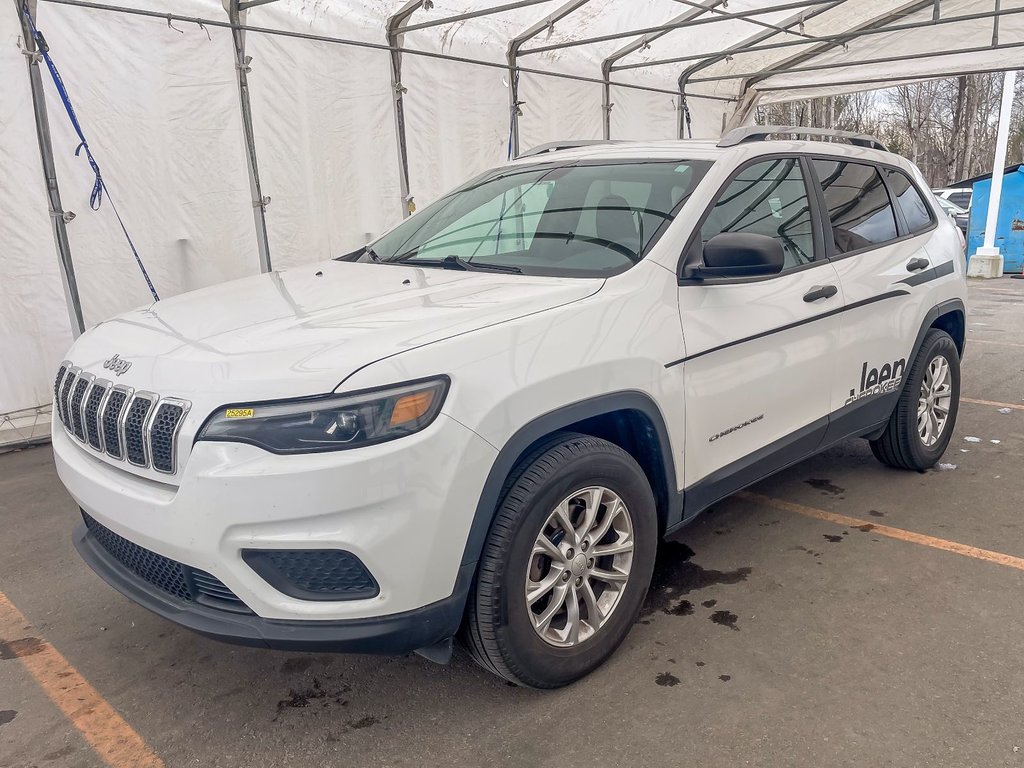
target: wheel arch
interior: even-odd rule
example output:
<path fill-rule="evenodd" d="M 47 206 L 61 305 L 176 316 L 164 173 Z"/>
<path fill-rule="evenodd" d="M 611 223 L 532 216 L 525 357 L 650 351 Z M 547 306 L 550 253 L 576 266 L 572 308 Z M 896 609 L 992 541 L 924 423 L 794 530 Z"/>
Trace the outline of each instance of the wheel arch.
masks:
<path fill-rule="evenodd" d="M 964 352 L 966 340 L 966 311 L 963 303 L 959 298 L 944 302 L 933 309 L 934 316 L 924 330 L 936 328 L 944 331 L 952 337 L 961 358 Z M 923 338 L 923 331 L 919 340 L 918 348 Z"/>
<path fill-rule="evenodd" d="M 536 418 L 519 429 L 501 448 L 489 472 L 475 510 L 462 561 L 463 565 L 477 562 L 497 510 L 506 480 L 523 458 L 540 442 L 559 432 L 578 432 L 609 440 L 625 450 L 637 460 L 650 481 L 657 505 L 660 531 L 670 527 L 682 515 L 682 494 L 676 487 L 675 463 L 666 423 L 659 407 L 648 394 L 637 391 L 624 391 L 607 394 L 561 407 Z"/>

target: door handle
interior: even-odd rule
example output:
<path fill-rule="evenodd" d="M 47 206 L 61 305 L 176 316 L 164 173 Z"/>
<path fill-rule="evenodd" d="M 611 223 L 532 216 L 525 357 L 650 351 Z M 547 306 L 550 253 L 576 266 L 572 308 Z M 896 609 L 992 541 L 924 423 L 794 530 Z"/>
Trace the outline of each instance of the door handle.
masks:
<path fill-rule="evenodd" d="M 821 285 L 814 286 L 803 296 L 803 300 L 807 303 L 833 297 L 838 293 L 838 288 L 834 285 Z"/>
<path fill-rule="evenodd" d="M 930 263 L 927 259 L 919 257 L 914 257 L 906 264 L 906 269 L 911 272 L 921 271 L 930 267 Z"/>

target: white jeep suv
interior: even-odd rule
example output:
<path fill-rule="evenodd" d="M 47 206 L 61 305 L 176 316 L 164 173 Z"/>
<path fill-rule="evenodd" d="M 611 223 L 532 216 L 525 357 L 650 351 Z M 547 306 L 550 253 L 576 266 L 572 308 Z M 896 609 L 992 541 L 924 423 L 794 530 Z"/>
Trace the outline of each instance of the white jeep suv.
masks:
<path fill-rule="evenodd" d="M 635 624 L 651 578 L 657 543 L 726 495 L 849 437 L 865 437 L 882 463 L 922 471 L 943 455 L 957 415 L 967 293 L 956 231 L 913 166 L 864 136 L 846 136 L 853 144 L 766 139 L 775 129 L 740 129 L 719 142 L 611 143 L 533 153 L 477 178 L 413 216 L 364 249 L 332 261 L 213 286 L 133 311 L 95 327 L 76 341 L 56 376 L 53 445 L 59 475 L 83 513 L 74 542 L 87 563 L 113 587 L 161 616 L 214 638 L 274 648 L 396 653 L 413 651 L 445 661 L 457 636 L 484 667 L 518 684 L 546 688 L 568 684 L 601 665 Z"/>

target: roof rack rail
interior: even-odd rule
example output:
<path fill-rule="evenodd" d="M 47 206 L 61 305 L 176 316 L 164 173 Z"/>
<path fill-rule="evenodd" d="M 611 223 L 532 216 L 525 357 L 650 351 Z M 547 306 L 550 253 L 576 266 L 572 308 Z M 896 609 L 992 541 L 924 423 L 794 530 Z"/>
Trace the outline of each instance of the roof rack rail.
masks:
<path fill-rule="evenodd" d="M 532 157 L 552 152 L 591 146 L 618 143 L 618 142 L 607 140 L 568 140 L 547 143 L 539 145 L 519 154 L 517 158 Z"/>
<path fill-rule="evenodd" d="M 750 142 L 767 140 L 772 135 L 784 134 L 843 139 L 856 146 L 885 151 L 890 151 L 884 144 L 872 136 L 856 132 L 801 126 L 749 126 L 735 129 L 725 134 L 717 144 L 718 148 L 727 148 Z"/>

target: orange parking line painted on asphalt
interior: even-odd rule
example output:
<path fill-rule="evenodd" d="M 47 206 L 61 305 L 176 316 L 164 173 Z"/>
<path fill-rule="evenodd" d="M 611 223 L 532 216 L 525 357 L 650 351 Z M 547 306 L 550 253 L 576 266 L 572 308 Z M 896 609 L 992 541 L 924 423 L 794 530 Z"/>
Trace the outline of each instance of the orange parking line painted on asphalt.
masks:
<path fill-rule="evenodd" d="M 992 406 L 998 408 L 1007 408 L 1015 410 L 1020 410 L 1024 411 L 1024 404 L 1012 404 L 993 401 L 961 397 L 959 401 L 974 404 Z"/>
<path fill-rule="evenodd" d="M 1024 571 L 1024 559 L 951 541 L 843 515 L 746 491 L 742 491 L 736 495 L 747 501 L 764 504 L 780 510 L 791 512 L 849 527 L 853 527 L 895 539 L 967 556 Z"/>
<path fill-rule="evenodd" d="M 82 735 L 86 741 L 103 761 L 112 768 L 163 768 L 164 764 L 137 733 L 78 671 L 51 645 L 43 638 L 25 637 L 28 620 L 4 594 L 0 591 L 0 659 L 17 658 L 53 702 Z"/>

